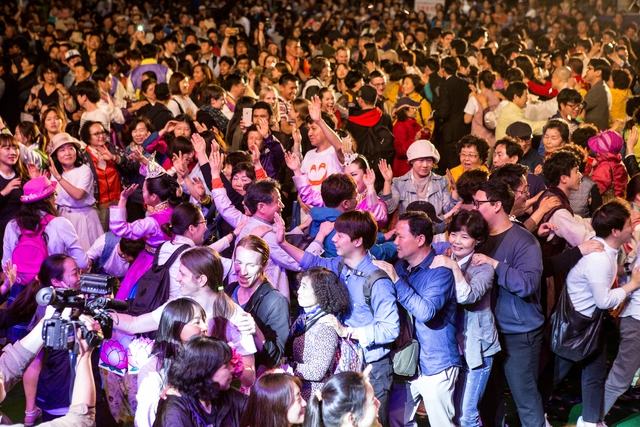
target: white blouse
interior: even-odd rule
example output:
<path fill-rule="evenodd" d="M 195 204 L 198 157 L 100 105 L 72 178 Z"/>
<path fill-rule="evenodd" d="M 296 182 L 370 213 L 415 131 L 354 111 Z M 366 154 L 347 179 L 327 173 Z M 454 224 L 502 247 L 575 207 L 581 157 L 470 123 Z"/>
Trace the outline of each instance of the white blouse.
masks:
<path fill-rule="evenodd" d="M 91 169 L 88 165 L 84 164 L 79 167 L 73 169 L 69 171 L 63 171 L 60 176 L 70 184 L 77 188 L 85 191 L 85 196 L 79 200 L 77 200 L 70 196 L 68 192 L 59 184 L 56 189 L 57 195 L 56 205 L 65 207 L 78 208 L 90 206 L 94 205 L 96 201 L 94 195 L 94 183 L 95 179 Z M 56 179 L 52 177 L 52 182 Z"/>

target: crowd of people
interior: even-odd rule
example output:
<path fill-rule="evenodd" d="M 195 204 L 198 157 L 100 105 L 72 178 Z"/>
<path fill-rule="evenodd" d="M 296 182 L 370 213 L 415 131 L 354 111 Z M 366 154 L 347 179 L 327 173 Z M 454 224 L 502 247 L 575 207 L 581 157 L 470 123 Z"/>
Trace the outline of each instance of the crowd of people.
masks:
<path fill-rule="evenodd" d="M 616 2 L 593 0 L 578 2 L 447 0 L 430 15 L 396 0 L 372 4 L 308 0 L 273 4 L 264 1 L 114 2 L 7 2 L 0 12 L 0 225 L 2 268 L 0 333 L 6 344 L 0 357 L 0 397 L 21 378 L 26 404 L 23 425 L 71 426 L 90 425 L 274 427 L 291 426 L 415 426 L 418 411 L 425 413 L 431 426 L 503 426 L 505 419 L 504 390 L 508 387 L 523 427 L 550 427 L 545 413 L 555 389 L 576 364 L 582 370 L 580 427 L 604 426 L 608 412 L 623 393 L 632 396 L 640 364 L 640 269 L 636 249 L 640 238 L 640 44 L 637 15 L 616 10 Z M 43 324 L 54 312 L 35 303 L 40 289 L 79 290 L 84 272 L 119 278 L 113 297 L 127 302 L 127 311 L 110 312 L 114 330 L 95 352 L 85 335 L 78 335 L 75 367 L 66 350 L 43 349 Z M 620 338 L 616 359 L 607 361 L 607 338 L 617 323 Z M 97 321 L 84 316 L 85 330 L 100 333 Z"/>

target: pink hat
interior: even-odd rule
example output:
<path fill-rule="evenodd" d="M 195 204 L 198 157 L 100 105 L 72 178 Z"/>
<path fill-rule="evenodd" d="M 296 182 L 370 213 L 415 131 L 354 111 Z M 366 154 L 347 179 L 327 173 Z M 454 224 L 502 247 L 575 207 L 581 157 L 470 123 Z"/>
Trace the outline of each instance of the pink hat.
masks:
<path fill-rule="evenodd" d="M 591 150 L 596 153 L 616 153 L 620 151 L 624 144 L 623 138 L 616 132 L 609 130 L 605 130 L 599 134 L 588 139 L 588 145 Z"/>
<path fill-rule="evenodd" d="M 42 176 L 30 180 L 23 186 L 23 196 L 19 199 L 24 203 L 31 203 L 45 199 L 55 192 L 58 182 L 52 182 L 46 177 Z"/>

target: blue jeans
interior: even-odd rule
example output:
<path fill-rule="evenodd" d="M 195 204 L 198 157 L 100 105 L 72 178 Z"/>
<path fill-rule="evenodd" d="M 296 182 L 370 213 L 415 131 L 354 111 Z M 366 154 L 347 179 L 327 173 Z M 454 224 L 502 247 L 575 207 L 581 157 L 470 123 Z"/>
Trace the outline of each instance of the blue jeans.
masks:
<path fill-rule="evenodd" d="M 479 421 L 480 419 L 478 405 L 484 393 L 490 374 L 493 361 L 493 356 L 484 357 L 484 364 L 471 370 L 466 363 L 460 370 L 460 374 L 457 383 L 455 396 L 456 416 L 456 425 L 463 427 L 478 427 L 481 425 Z"/>

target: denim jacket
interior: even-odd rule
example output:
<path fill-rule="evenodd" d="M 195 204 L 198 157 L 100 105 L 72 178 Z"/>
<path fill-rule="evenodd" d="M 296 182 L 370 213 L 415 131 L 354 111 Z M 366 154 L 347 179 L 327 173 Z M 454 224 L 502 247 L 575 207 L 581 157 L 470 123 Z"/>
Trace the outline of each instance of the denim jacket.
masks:
<path fill-rule="evenodd" d="M 371 306 L 373 313 L 365 300 L 363 289 L 366 275 L 377 269 L 373 264 L 371 255 L 367 254 L 354 270 L 345 265 L 341 272 L 337 269 L 343 257 L 325 258 L 306 252 L 299 266 L 304 270 L 314 266 L 321 266 L 329 269 L 334 272 L 347 287 L 351 301 L 351 311 L 344 321 L 347 326 L 364 330 L 365 338 L 360 340 L 366 362 L 369 363 L 377 361 L 389 354 L 391 344 L 398 336 L 400 328 L 395 289 L 390 279 L 380 279 L 376 282 L 371 294 Z"/>
<path fill-rule="evenodd" d="M 402 259 L 395 266 L 399 279 L 395 284 L 398 300 L 414 318 L 415 334 L 420 346 L 420 374 L 430 376 L 435 375 L 453 366 L 462 367 L 456 334 L 456 328 L 455 317 L 457 308 L 453 274 L 450 269 L 443 267 L 433 269 L 429 268 L 435 256 L 433 249 L 419 265 L 408 271 L 408 263 Z"/>
<path fill-rule="evenodd" d="M 404 213 L 408 205 L 413 202 L 418 200 L 418 195 L 415 189 L 412 179 L 412 169 L 403 176 L 394 178 L 392 183 L 391 194 L 385 195 L 379 194 L 380 199 L 387 204 L 389 216 L 398 208 L 400 214 Z M 427 194 L 427 202 L 431 203 L 434 207 L 437 215 L 441 218 L 454 207 L 458 201 L 452 198 L 447 178 L 431 172 L 431 178 Z M 446 225 L 444 221 L 441 223 L 434 223 L 434 234 L 444 233 Z"/>

